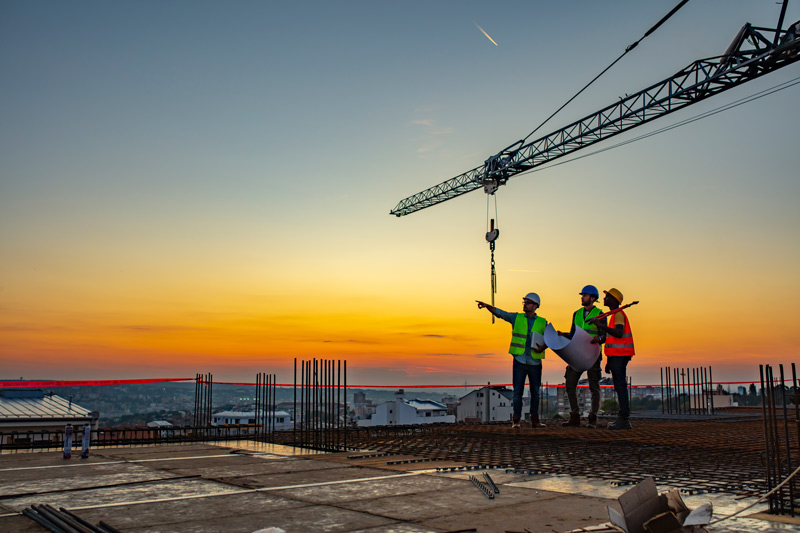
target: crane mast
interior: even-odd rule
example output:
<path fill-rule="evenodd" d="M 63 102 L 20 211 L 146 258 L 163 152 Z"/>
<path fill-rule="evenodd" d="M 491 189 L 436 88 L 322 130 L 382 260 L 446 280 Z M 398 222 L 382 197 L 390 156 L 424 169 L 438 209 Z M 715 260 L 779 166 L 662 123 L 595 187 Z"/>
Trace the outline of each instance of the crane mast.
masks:
<path fill-rule="evenodd" d="M 641 91 L 631 94 L 604 108 L 545 136 L 526 144 L 520 140 L 487 159 L 482 165 L 400 201 L 389 213 L 398 217 L 416 212 L 482 187 L 487 194 L 492 194 L 512 177 L 693 104 L 779 69 L 800 60 L 800 21 L 793 24 L 785 31 L 781 31 L 782 19 L 776 29 L 753 27 L 749 23 L 744 25 L 725 53 L 720 56 L 697 60 L 674 75 Z"/>

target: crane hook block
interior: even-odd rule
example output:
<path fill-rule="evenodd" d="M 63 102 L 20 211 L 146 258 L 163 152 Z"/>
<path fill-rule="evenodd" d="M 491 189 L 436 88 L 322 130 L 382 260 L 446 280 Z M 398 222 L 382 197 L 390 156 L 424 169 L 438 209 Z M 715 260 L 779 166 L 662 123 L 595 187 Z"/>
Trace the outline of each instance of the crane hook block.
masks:
<path fill-rule="evenodd" d="M 490 223 L 490 231 L 487 232 L 485 236 L 487 242 L 492 243 L 498 239 L 499 235 L 499 229 L 494 227 L 494 219 L 492 219 Z"/>

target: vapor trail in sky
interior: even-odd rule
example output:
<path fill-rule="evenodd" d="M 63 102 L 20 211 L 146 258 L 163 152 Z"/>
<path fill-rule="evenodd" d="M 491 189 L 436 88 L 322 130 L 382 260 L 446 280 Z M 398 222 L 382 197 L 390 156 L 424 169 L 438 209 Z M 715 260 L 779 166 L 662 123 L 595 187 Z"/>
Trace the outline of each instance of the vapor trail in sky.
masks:
<path fill-rule="evenodd" d="M 496 46 L 500 46 L 493 40 L 491 36 L 489 36 L 487 32 L 476 23 L 475 22 L 476 27 Z"/>

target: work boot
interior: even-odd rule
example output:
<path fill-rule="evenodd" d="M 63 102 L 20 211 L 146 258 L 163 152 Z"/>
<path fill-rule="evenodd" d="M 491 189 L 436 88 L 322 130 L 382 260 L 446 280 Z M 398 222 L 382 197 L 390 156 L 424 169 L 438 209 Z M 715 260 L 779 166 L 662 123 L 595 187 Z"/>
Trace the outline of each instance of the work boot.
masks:
<path fill-rule="evenodd" d="M 615 430 L 631 430 L 632 428 L 630 421 L 628 419 L 618 418 L 616 421 L 608 425 L 606 429 Z"/>
<path fill-rule="evenodd" d="M 520 415 L 514 414 L 513 417 L 512 428 L 520 428 Z"/>
<path fill-rule="evenodd" d="M 538 414 L 534 414 L 536 415 L 532 415 L 531 422 L 531 428 L 543 428 L 547 427 L 545 424 L 540 421 Z"/>
<path fill-rule="evenodd" d="M 571 411 L 569 421 L 561 423 L 563 427 L 579 427 L 580 425 L 580 414 L 578 413 L 572 413 Z"/>
<path fill-rule="evenodd" d="M 589 428 L 596 428 L 597 422 L 597 414 L 595 413 L 590 413 L 588 416 L 588 422 L 586 427 Z"/>

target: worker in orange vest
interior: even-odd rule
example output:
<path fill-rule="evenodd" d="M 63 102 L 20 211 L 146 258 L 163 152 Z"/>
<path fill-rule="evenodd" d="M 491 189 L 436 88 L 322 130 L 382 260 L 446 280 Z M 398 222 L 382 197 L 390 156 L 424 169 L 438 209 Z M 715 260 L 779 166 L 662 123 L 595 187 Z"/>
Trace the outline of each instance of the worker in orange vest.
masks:
<path fill-rule="evenodd" d="M 620 310 L 608 318 L 608 325 L 603 324 L 599 321 L 595 321 L 598 329 L 606 334 L 605 353 L 606 357 L 605 372 L 611 374 L 620 407 L 617 420 L 606 427 L 612 430 L 626 430 L 633 429 L 629 420 L 630 414 L 630 405 L 627 384 L 627 366 L 635 352 L 633 338 L 629 321 L 624 312 Z M 623 295 L 617 288 L 613 288 L 605 292 L 604 305 L 612 311 L 619 308 L 623 300 Z"/>

